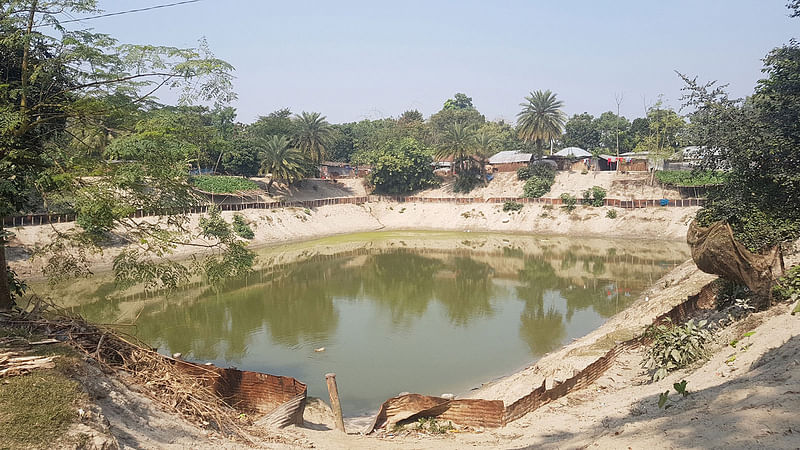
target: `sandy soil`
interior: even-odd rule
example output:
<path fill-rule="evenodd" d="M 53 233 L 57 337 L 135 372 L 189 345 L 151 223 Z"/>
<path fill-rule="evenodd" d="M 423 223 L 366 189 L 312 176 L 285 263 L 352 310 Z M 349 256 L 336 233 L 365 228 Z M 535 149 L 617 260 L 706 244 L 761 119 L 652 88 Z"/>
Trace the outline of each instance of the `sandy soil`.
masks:
<path fill-rule="evenodd" d="M 635 199 L 681 198 L 678 191 L 649 185 L 649 174 L 641 173 L 591 172 L 584 175 L 579 172 L 559 171 L 549 193 L 544 197 L 557 198 L 563 193 L 568 193 L 580 198 L 583 192 L 593 186 L 599 186 L 607 190 L 609 198 L 613 198 L 626 200 Z M 494 179 L 486 186 L 479 187 L 467 194 L 461 194 L 453 192 L 453 179 L 447 179 L 439 188 L 427 190 L 415 195 L 423 197 L 477 197 L 481 198 L 502 197 L 518 197 L 522 195 L 524 182 L 517 180 L 515 172 L 496 173 Z"/>
<path fill-rule="evenodd" d="M 450 204 L 377 202 L 360 205 L 332 205 L 313 209 L 289 208 L 270 210 L 245 210 L 241 212 L 255 232 L 253 246 L 272 245 L 332 235 L 367 231 L 410 230 L 484 231 L 491 232 L 626 238 L 641 240 L 640 245 L 651 245 L 642 240 L 683 240 L 696 208 L 649 208 L 630 210 L 607 207 L 598 208 L 580 207 L 570 214 L 561 208 L 535 204 L 527 205 L 519 212 L 502 212 L 502 204 L 454 205 Z M 56 230 L 69 230 L 74 224 L 39 225 L 10 229 L 16 235 L 7 249 L 8 262 L 22 277 L 40 277 L 45 258 L 31 258 L 36 248 L 53 240 Z M 124 241 L 117 239 L 117 243 L 104 249 L 102 253 L 89 255 L 93 269 L 109 268 L 114 258 L 122 250 Z M 182 258 L 199 251 L 198 247 L 182 246 L 175 249 L 173 257 Z M 188 228 L 194 230 L 201 215 L 192 215 Z M 186 238 L 195 244 L 204 243 L 203 239 L 194 236 Z M 615 210 L 618 216 L 614 219 L 605 217 L 608 210 Z M 226 212 L 222 215 L 230 220 L 234 213 Z M 150 223 L 159 219 L 146 218 Z"/>

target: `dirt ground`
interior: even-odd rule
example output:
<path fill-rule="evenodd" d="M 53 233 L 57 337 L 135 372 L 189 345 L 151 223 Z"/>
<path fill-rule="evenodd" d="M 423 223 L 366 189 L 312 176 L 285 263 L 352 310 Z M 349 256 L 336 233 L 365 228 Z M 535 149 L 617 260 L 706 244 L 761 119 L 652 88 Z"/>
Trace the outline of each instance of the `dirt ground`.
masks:
<path fill-rule="evenodd" d="M 623 200 L 644 199 L 681 198 L 680 194 L 675 190 L 649 185 L 649 173 L 621 173 L 606 171 L 583 173 L 577 172 L 559 171 L 549 193 L 543 196 L 550 198 L 557 198 L 563 193 L 568 193 L 580 198 L 583 192 L 594 186 L 600 186 L 608 191 L 608 197 Z M 481 186 L 466 194 L 453 193 L 453 179 L 447 179 L 439 188 L 427 190 L 415 195 L 423 197 L 477 197 L 481 198 L 502 197 L 517 197 L 522 196 L 524 181 L 517 180 L 515 172 L 495 173 L 494 179 L 485 186 Z"/>

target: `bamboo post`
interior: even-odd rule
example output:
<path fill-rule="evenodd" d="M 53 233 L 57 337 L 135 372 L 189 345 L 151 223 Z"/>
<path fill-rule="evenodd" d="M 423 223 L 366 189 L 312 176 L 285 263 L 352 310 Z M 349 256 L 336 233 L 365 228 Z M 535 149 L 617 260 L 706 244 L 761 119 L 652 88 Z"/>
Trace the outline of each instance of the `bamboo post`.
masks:
<path fill-rule="evenodd" d="M 330 397 L 332 410 L 334 415 L 336 428 L 342 432 L 346 433 L 344 425 L 342 412 L 335 376 L 336 378 L 336 373 L 327 373 L 325 376 Z"/>

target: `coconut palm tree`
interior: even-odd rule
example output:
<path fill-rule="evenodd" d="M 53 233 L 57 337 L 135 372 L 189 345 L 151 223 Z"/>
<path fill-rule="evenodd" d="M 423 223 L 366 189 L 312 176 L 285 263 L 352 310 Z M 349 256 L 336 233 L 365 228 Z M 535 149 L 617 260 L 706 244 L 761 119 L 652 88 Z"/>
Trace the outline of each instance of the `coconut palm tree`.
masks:
<path fill-rule="evenodd" d="M 495 136 L 485 130 L 480 130 L 474 137 L 475 141 L 474 154 L 480 165 L 481 175 L 484 184 L 487 184 L 485 169 L 485 167 L 489 158 L 496 153 L 497 139 Z"/>
<path fill-rule="evenodd" d="M 305 111 L 295 117 L 295 121 L 297 126 L 297 144 L 300 149 L 307 154 L 309 158 L 312 162 L 317 164 L 321 163 L 327 152 L 327 150 L 331 143 L 333 130 L 330 124 L 326 121 L 326 117 L 316 112 L 307 113 Z"/>
<path fill-rule="evenodd" d="M 462 123 L 456 122 L 447 128 L 445 135 L 442 138 L 436 156 L 442 158 L 453 157 L 453 162 L 454 174 L 456 168 L 461 169 L 466 169 L 472 159 L 473 152 L 475 144 L 474 139 L 474 130 L 472 127 Z"/>
<path fill-rule="evenodd" d="M 543 91 L 537 90 L 527 97 L 525 102 L 520 104 L 524 109 L 517 115 L 519 137 L 526 141 L 533 141 L 540 151 L 542 146 L 545 142 L 551 146 L 551 154 L 553 141 L 562 134 L 566 116 L 561 110 L 563 102 L 556 99 L 556 95 L 549 90 Z"/>
<path fill-rule="evenodd" d="M 267 186 L 267 192 L 270 192 L 273 182 L 278 180 L 289 184 L 304 177 L 308 173 L 310 164 L 305 155 L 298 149 L 291 146 L 289 140 L 283 136 L 272 136 L 263 142 L 263 151 L 260 155 L 261 159 L 261 164 L 260 173 L 263 175 L 270 174 L 270 180 Z"/>

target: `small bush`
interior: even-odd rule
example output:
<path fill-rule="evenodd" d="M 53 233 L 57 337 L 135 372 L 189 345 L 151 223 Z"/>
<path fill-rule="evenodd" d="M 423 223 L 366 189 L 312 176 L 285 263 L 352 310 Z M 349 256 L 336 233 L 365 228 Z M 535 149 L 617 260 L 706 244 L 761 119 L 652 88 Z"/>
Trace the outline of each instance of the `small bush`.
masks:
<path fill-rule="evenodd" d="M 530 178 L 531 176 L 531 171 L 530 167 L 522 167 L 517 170 L 517 179 L 520 180 L 526 180 Z"/>
<path fill-rule="evenodd" d="M 191 177 L 191 183 L 199 189 L 206 192 L 219 193 L 233 193 L 243 191 L 249 191 L 258 190 L 259 186 L 251 180 L 242 177 L 226 176 L 204 175 Z"/>
<path fill-rule="evenodd" d="M 548 193 L 552 185 L 552 181 L 537 177 L 531 177 L 525 184 L 523 188 L 523 196 L 529 198 L 537 198 L 542 196 Z"/>
<path fill-rule="evenodd" d="M 233 218 L 233 229 L 236 234 L 242 238 L 250 240 L 254 238 L 254 233 L 251 228 L 242 215 L 236 214 Z"/>
<path fill-rule="evenodd" d="M 787 271 L 784 276 L 779 279 L 777 284 L 773 287 L 773 295 L 777 301 L 797 300 L 800 296 L 800 264 Z"/>
<path fill-rule="evenodd" d="M 670 372 L 687 366 L 692 363 L 708 355 L 704 345 L 711 339 L 711 333 L 706 327 L 707 322 L 703 320 L 695 324 L 692 319 L 682 326 L 669 323 L 652 327 L 648 330 L 646 335 L 652 339 L 652 343 L 646 355 L 641 364 L 645 369 L 654 371 L 652 377 L 655 382 L 662 379 Z"/>
<path fill-rule="evenodd" d="M 530 167 L 530 171 L 531 177 L 538 177 L 547 180 L 552 184 L 554 182 L 556 174 L 556 169 L 551 166 L 547 164 L 535 164 Z"/>
<path fill-rule="evenodd" d="M 606 212 L 606 217 L 610 219 L 614 219 L 617 218 L 617 212 L 615 209 L 611 209 Z"/>
<path fill-rule="evenodd" d="M 576 210 L 577 201 L 576 197 L 568 193 L 563 193 L 559 196 L 562 201 L 562 208 L 569 212 Z"/>
<path fill-rule="evenodd" d="M 471 191 L 481 183 L 481 178 L 472 171 L 467 171 L 457 175 L 455 181 L 453 185 L 453 191 L 457 193 L 468 193 Z"/>
<path fill-rule="evenodd" d="M 513 211 L 519 211 L 525 206 L 521 203 L 516 202 L 512 201 L 506 201 L 503 206 L 503 210 L 504 212 Z"/>
<path fill-rule="evenodd" d="M 600 207 L 604 206 L 604 201 L 607 194 L 606 190 L 598 186 L 594 186 L 588 190 L 583 192 L 583 197 L 584 203 L 596 207 Z"/>

